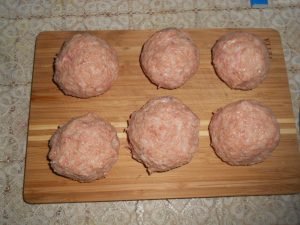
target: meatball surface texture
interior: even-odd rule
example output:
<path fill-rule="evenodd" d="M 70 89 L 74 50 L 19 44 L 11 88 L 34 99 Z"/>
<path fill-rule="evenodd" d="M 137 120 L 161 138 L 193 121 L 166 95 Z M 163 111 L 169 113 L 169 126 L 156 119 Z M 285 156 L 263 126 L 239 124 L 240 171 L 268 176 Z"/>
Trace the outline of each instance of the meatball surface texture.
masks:
<path fill-rule="evenodd" d="M 163 96 L 165 97 L 157 97 L 150 100 L 140 109 L 137 111 L 132 113 L 128 123 L 127 134 L 133 158 L 142 163 L 143 163 L 149 173 L 167 171 L 189 163 L 198 149 L 199 143 L 199 134 L 200 120 L 190 109 L 175 97 Z"/>
<path fill-rule="evenodd" d="M 171 28 L 166 28 L 155 33 L 144 43 L 140 57 L 140 63 L 144 73 L 149 79 L 153 83 L 159 87 L 157 88 L 174 89 L 180 87 L 197 72 L 199 65 L 199 51 L 189 34 L 179 29 Z"/>
<path fill-rule="evenodd" d="M 88 98 L 103 94 L 111 88 L 113 81 L 117 79 L 119 68 L 117 55 L 114 49 L 109 46 L 107 42 L 93 35 L 86 33 L 74 35 L 71 39 L 65 42 L 55 60 L 55 71 L 53 80 L 64 94 L 81 98 Z"/>
<path fill-rule="evenodd" d="M 211 144 L 214 149 L 216 154 L 224 161 L 231 165 L 250 165 L 262 162 L 266 159 L 277 146 L 280 140 L 280 127 L 273 113 L 269 108 L 254 100 L 242 100 L 226 105 L 225 107 L 218 109 L 216 113 L 214 113 L 209 126 L 209 131 L 211 139 Z"/>
<path fill-rule="evenodd" d="M 50 161 L 50 165 L 54 172 L 65 177 L 82 182 L 90 182 L 105 177 L 117 161 L 120 146 L 116 131 L 114 127 L 99 117 L 94 113 L 89 113 L 85 115 L 72 119 L 57 130 L 51 138 L 49 142 L 50 151 L 48 157 Z"/>
<path fill-rule="evenodd" d="M 231 32 L 221 37 L 215 44 L 212 49 L 212 63 L 217 74 L 221 80 L 223 80 L 231 89 L 250 90 L 256 88 L 267 76 L 270 66 L 268 50 L 262 39 L 252 34 L 245 32 Z"/>

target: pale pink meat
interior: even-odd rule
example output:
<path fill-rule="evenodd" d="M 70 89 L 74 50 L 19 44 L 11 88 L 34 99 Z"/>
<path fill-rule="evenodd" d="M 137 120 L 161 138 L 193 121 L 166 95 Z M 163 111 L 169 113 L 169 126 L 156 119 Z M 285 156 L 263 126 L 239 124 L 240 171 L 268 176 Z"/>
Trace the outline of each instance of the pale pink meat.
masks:
<path fill-rule="evenodd" d="M 229 104 L 222 108 L 218 109 L 216 113 L 214 113 L 209 126 L 209 131 L 211 139 L 211 144 L 214 149 L 216 154 L 224 161 L 231 165 L 251 165 L 264 161 L 278 145 L 280 140 L 280 127 L 273 113 L 269 108 L 254 100 L 242 100 Z"/>
<path fill-rule="evenodd" d="M 117 54 L 113 48 L 109 46 L 107 42 L 97 37 L 86 33 L 74 35 L 71 39 L 64 44 L 55 61 L 55 66 L 54 81 L 64 94 L 82 98 L 87 98 L 103 94 L 111 88 L 113 81 L 117 79 L 119 70 Z"/>
<path fill-rule="evenodd" d="M 231 32 L 221 37 L 212 48 L 212 63 L 217 74 L 230 88 L 234 89 L 249 90 L 257 87 L 267 76 L 270 65 L 269 57 L 267 48 L 262 39 L 252 34 L 245 32 Z"/>
<path fill-rule="evenodd" d="M 200 120 L 187 106 L 174 97 L 164 96 L 166 97 L 157 97 L 150 100 L 139 110 L 131 114 L 127 131 L 129 143 L 133 158 L 144 164 L 150 174 L 153 172 L 161 172 L 170 170 L 181 166 L 190 162 L 198 149 L 199 143 L 199 132 Z"/>
<path fill-rule="evenodd" d="M 50 150 L 48 157 L 50 161 L 50 165 L 54 172 L 65 177 L 82 182 L 90 182 L 107 176 L 113 165 L 117 162 L 119 150 L 119 140 L 116 131 L 112 125 L 98 117 L 95 113 L 88 113 L 86 115 L 72 119 L 63 126 L 58 129 L 51 138 L 49 144 Z"/>
<path fill-rule="evenodd" d="M 140 59 L 141 66 L 146 76 L 155 84 L 160 88 L 173 89 L 177 88 L 181 86 L 196 73 L 199 65 L 199 51 L 189 34 L 181 30 L 173 28 L 167 28 L 169 29 L 164 29 L 153 34 L 144 44 L 141 52 Z"/>

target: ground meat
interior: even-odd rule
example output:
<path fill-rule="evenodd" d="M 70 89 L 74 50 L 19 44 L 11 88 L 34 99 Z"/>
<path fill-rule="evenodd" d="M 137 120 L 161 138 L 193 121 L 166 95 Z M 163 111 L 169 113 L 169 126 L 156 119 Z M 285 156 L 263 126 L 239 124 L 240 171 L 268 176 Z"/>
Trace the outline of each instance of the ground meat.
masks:
<path fill-rule="evenodd" d="M 64 44 L 55 61 L 55 66 L 54 81 L 64 94 L 82 98 L 88 98 L 102 94 L 108 90 L 112 85 L 113 81 L 117 79 L 118 75 L 118 61 L 116 53 L 113 48 L 109 46 L 107 42 L 95 36 L 86 33 L 74 35 L 71 39 Z"/>
<path fill-rule="evenodd" d="M 198 118 L 190 109 L 177 99 L 174 97 L 165 96 L 167 97 L 157 97 L 150 100 L 139 110 L 131 114 L 127 131 L 130 146 L 133 158 L 144 164 L 150 174 L 153 172 L 161 172 L 170 170 L 181 166 L 190 162 L 198 149 L 199 141 L 199 130 L 200 122 Z"/>
<path fill-rule="evenodd" d="M 111 169 L 118 159 L 119 145 L 119 140 L 115 129 L 107 122 L 103 120 L 93 113 L 90 113 L 83 116 L 72 119 L 54 133 L 49 142 L 50 150 L 48 157 L 50 161 L 50 165 L 54 172 L 63 176 L 82 182 L 88 182 L 105 177 Z"/>
<path fill-rule="evenodd" d="M 169 28 L 168 29 L 164 29 L 155 33 L 147 40 L 143 46 L 140 58 L 141 66 L 146 76 L 155 84 L 160 88 L 173 89 L 177 88 L 181 86 L 196 73 L 199 65 L 199 50 L 187 32 L 177 29 Z"/>
<path fill-rule="evenodd" d="M 212 48 L 212 63 L 217 74 L 229 87 L 233 89 L 249 90 L 256 87 L 266 78 L 270 65 L 268 52 L 267 48 L 262 39 L 252 34 L 245 32 L 231 32 L 221 37 Z"/>
<path fill-rule="evenodd" d="M 224 161 L 231 165 L 252 165 L 264 161 L 276 147 L 279 143 L 280 137 L 280 127 L 274 115 L 270 109 L 258 102 L 253 100 L 242 100 L 229 104 L 223 108 L 218 109 L 216 113 L 214 113 L 209 126 L 209 131 L 211 139 L 211 144 L 218 156 Z"/>

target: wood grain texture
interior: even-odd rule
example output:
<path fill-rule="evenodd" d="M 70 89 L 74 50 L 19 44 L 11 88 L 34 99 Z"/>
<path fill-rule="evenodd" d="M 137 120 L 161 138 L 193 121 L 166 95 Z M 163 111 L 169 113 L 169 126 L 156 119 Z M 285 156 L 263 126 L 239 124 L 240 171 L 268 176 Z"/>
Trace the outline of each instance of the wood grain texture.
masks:
<path fill-rule="evenodd" d="M 234 29 L 204 29 L 202 30 L 187 30 L 200 48 L 200 67 L 196 75 L 181 88 L 174 90 L 158 89 L 145 78 L 139 64 L 139 56 L 142 44 L 155 31 L 151 30 L 109 31 L 96 31 L 90 32 L 108 41 L 117 51 L 120 62 L 120 76 L 111 89 L 104 95 L 88 99 L 80 99 L 63 95 L 52 81 L 54 58 L 64 41 L 77 32 L 43 32 L 37 37 L 36 44 L 28 136 L 24 189 L 24 200 L 31 203 L 103 201 L 121 200 L 178 198 L 218 196 L 255 195 L 282 194 L 300 192 L 300 155 L 297 149 L 296 131 L 292 110 L 287 77 L 280 37 L 277 31 L 270 29 L 242 29 L 258 35 L 264 39 L 268 45 L 271 59 L 271 68 L 268 78 L 256 89 L 249 91 L 230 90 L 216 75 L 211 64 L 211 47 L 220 36 Z M 140 108 L 150 97 L 171 95 L 179 98 L 195 112 L 201 118 L 200 142 L 199 151 L 189 165 L 164 173 L 156 173 L 149 176 L 143 166 L 131 158 L 130 152 L 127 147 L 125 130 L 130 113 Z M 121 141 L 120 156 L 118 161 L 107 178 L 89 183 L 79 183 L 54 174 L 49 167 L 47 158 L 48 150 L 48 140 L 59 125 L 66 123 L 71 118 L 81 115 L 94 110 L 98 115 L 112 123 L 116 128 Z M 265 162 L 252 166 L 230 166 L 224 163 L 216 156 L 211 148 L 207 129 L 212 113 L 222 106 L 239 99 L 255 99 L 270 107 L 277 117 L 281 127 L 281 140 L 279 145 L 270 157 Z"/>

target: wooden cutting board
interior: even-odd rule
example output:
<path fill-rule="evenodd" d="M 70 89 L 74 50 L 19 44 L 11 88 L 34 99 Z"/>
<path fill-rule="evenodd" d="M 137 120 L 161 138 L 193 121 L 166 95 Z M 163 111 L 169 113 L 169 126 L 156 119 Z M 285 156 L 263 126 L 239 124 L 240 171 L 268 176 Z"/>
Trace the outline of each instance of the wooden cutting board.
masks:
<path fill-rule="evenodd" d="M 96 31 L 90 32 L 108 41 L 117 51 L 120 62 L 120 76 L 111 89 L 103 95 L 89 99 L 80 99 L 63 95 L 52 81 L 54 58 L 64 41 L 77 32 L 44 32 L 38 35 L 36 42 L 28 136 L 27 152 L 24 187 L 24 200 L 30 203 L 75 202 L 150 199 L 251 195 L 261 195 L 295 193 L 300 191 L 300 158 L 296 137 L 296 132 L 281 41 L 277 31 L 270 29 L 242 29 L 262 37 L 268 45 L 271 59 L 271 69 L 268 77 L 256 90 L 246 91 L 231 90 L 216 76 L 211 63 L 211 48 L 219 37 L 233 29 L 196 29 L 188 31 L 200 49 L 200 67 L 196 75 L 189 80 L 183 87 L 175 90 L 158 89 L 145 78 L 139 64 L 139 56 L 142 44 L 154 31 L 150 30 Z M 149 176 L 143 166 L 131 158 L 124 131 L 130 114 L 141 107 L 150 97 L 171 95 L 180 99 L 194 111 L 201 119 L 200 143 L 199 151 L 190 164 L 164 173 L 156 173 Z M 49 167 L 47 159 L 48 150 L 48 140 L 59 125 L 66 123 L 70 118 L 79 116 L 91 111 L 95 111 L 103 118 L 109 121 L 116 127 L 121 141 L 120 156 L 118 161 L 107 178 L 89 183 L 79 183 L 54 174 Z M 216 109 L 229 103 L 241 99 L 255 99 L 270 107 L 277 117 L 281 127 L 281 142 L 270 158 L 263 163 L 252 166 L 244 166 L 236 167 L 225 164 L 215 155 L 210 143 L 207 129 L 212 114 Z"/>

